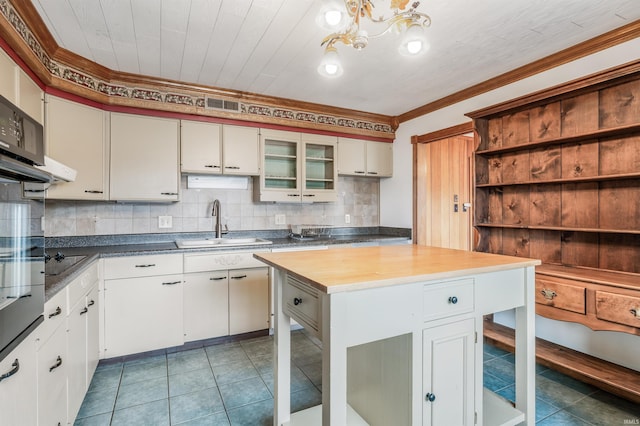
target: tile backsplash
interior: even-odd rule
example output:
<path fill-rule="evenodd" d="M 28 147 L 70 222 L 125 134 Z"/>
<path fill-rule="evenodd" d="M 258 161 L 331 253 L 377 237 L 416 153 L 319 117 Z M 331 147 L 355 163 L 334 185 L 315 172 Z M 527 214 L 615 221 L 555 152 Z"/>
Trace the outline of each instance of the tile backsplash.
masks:
<path fill-rule="evenodd" d="M 181 177 L 181 201 L 169 204 L 157 203 L 126 203 L 46 200 L 45 236 L 70 236 L 180 232 L 205 232 L 213 230 L 214 219 L 211 215 L 213 201 L 219 198 L 221 205 L 221 223 L 233 231 L 285 229 L 291 224 L 314 224 L 357 227 L 362 226 L 379 226 L 379 179 L 348 177 L 338 177 L 338 201 L 334 203 L 300 204 L 262 203 L 253 201 L 253 179 L 248 179 L 248 189 L 188 189 L 186 176 Z M 171 216 L 172 228 L 158 228 L 158 216 Z M 285 214 L 286 225 L 275 225 L 275 214 Z M 345 214 L 350 214 L 350 224 L 345 224 Z"/>

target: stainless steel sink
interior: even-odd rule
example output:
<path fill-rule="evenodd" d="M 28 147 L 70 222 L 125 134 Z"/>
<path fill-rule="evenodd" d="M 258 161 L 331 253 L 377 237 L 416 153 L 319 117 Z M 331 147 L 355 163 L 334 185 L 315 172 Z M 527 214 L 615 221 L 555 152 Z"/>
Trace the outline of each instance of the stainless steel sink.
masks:
<path fill-rule="evenodd" d="M 250 238 L 217 238 L 193 240 L 178 240 L 175 242 L 178 248 L 195 248 L 218 247 L 260 245 L 267 245 L 273 243 L 269 240 L 265 240 L 265 239 L 249 237 Z"/>

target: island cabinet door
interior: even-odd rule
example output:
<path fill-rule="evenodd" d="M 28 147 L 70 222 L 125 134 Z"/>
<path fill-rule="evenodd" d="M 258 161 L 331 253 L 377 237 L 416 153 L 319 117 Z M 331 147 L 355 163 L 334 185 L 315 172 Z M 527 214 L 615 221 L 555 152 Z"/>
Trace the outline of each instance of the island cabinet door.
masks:
<path fill-rule="evenodd" d="M 474 319 L 467 319 L 423 330 L 423 425 L 438 426 L 461 425 L 473 425 L 475 420 L 474 393 L 474 366 L 475 340 Z"/>

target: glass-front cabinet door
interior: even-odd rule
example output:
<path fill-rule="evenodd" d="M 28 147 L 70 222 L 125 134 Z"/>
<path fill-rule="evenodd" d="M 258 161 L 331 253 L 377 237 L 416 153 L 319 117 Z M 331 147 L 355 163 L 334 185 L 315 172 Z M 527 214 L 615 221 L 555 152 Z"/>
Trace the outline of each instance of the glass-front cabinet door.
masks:
<path fill-rule="evenodd" d="M 300 134 L 295 132 L 269 130 L 261 129 L 260 135 L 263 166 L 263 172 L 260 177 L 259 196 L 259 201 L 300 202 L 301 196 L 301 177 L 299 164 Z"/>
<path fill-rule="evenodd" d="M 305 203 L 316 202 L 331 202 L 336 201 L 337 168 L 336 168 L 337 138 L 323 135 L 304 134 L 293 132 L 261 129 L 262 173 L 260 177 L 260 186 L 256 185 L 254 189 L 257 193 L 255 198 L 260 201 Z"/>
<path fill-rule="evenodd" d="M 304 155 L 303 170 L 303 179 L 302 202 L 335 202 L 337 198 L 336 183 L 337 185 L 337 164 L 336 160 L 337 146 L 337 138 L 330 136 L 307 134 L 303 134 L 302 139 Z"/>

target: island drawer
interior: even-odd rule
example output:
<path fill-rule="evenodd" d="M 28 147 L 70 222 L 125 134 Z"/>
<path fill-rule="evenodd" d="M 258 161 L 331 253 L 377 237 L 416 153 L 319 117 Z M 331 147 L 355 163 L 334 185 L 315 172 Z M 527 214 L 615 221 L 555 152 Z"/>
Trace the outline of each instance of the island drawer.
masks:
<path fill-rule="evenodd" d="M 320 296 L 319 291 L 291 276 L 287 276 L 287 278 L 283 285 L 283 312 L 293 318 L 307 329 L 313 332 L 318 336 L 320 332 L 320 316 L 321 311 L 320 304 Z"/>
<path fill-rule="evenodd" d="M 586 288 L 583 286 L 578 286 L 570 284 L 565 280 L 553 277 L 551 278 L 536 278 L 536 290 L 535 299 L 537 304 L 544 305 L 582 314 L 586 314 Z"/>
<path fill-rule="evenodd" d="M 182 254 L 159 254 L 157 255 L 148 255 L 107 258 L 104 263 L 104 273 L 105 279 L 111 279 L 130 278 L 161 275 L 176 274 L 182 273 L 183 265 Z"/>
<path fill-rule="evenodd" d="M 68 286 L 68 310 L 67 314 L 70 313 L 77 301 L 81 299 L 92 287 L 92 286 L 98 282 L 98 265 L 96 261 L 92 266 L 91 266 L 78 277 L 71 282 Z"/>
<path fill-rule="evenodd" d="M 471 312 L 474 308 L 474 284 L 473 279 L 464 279 L 434 284 L 428 284 L 424 286 L 423 295 L 423 321 L 429 321 L 439 318 Z"/>

